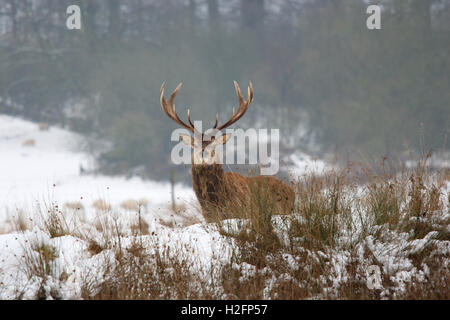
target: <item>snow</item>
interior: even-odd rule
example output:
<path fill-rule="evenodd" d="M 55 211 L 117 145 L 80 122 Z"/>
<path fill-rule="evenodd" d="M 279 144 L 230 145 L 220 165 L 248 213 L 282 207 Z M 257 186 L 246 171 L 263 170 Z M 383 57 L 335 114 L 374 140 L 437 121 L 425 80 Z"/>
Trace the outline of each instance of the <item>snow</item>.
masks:
<path fill-rule="evenodd" d="M 122 202 L 131 199 L 137 200 L 146 199 L 149 204 L 147 210 L 152 212 L 155 218 L 165 217 L 168 211 L 163 209 L 171 202 L 171 192 L 170 184 L 152 181 L 145 181 L 138 177 L 127 179 L 123 177 L 112 177 L 100 175 L 80 175 L 80 165 L 87 170 L 94 168 L 94 159 L 82 150 L 83 140 L 80 136 L 64 129 L 52 127 L 47 131 L 40 131 L 37 124 L 20 119 L 0 114 L 0 224 L 11 218 L 11 216 L 20 211 L 33 211 L 38 203 L 49 205 L 56 202 L 61 206 L 67 203 L 75 202 L 80 203 L 85 210 L 92 212 L 93 208 L 92 204 L 96 200 L 101 199 L 110 204 L 113 209 L 119 207 Z M 176 196 L 186 202 L 194 201 L 194 195 L 191 188 L 178 184 L 174 187 Z M 23 141 L 34 140 L 34 146 L 24 146 Z"/>
<path fill-rule="evenodd" d="M 142 219 L 148 224 L 148 234 L 138 236 L 149 253 L 168 251 L 172 257 L 187 259 L 192 272 L 203 274 L 205 278 L 213 273 L 212 266 L 219 266 L 230 262 L 237 249 L 232 238 L 222 234 L 237 235 L 247 228 L 247 221 L 239 219 L 225 220 L 220 233 L 218 225 L 201 223 L 192 224 L 188 221 L 202 221 L 191 187 L 175 185 L 178 204 L 187 204 L 186 215 L 173 214 L 169 208 L 171 196 L 169 183 L 146 181 L 136 177 L 130 179 L 91 174 L 80 175 L 79 166 L 89 169 L 94 168 L 94 160 L 82 148 L 83 138 L 62 128 L 52 127 L 47 131 L 40 131 L 37 124 L 13 117 L 0 115 L 0 299 L 35 299 L 39 291 L 43 291 L 47 299 L 81 299 L 83 282 L 88 275 L 94 283 L 102 283 L 106 264 L 115 259 L 115 253 L 109 242 L 118 240 L 104 232 L 111 225 L 120 235 L 121 246 L 128 249 L 137 238 L 132 236 L 132 227 Z M 332 293 L 352 277 L 347 266 L 356 258 L 359 262 L 359 274 L 364 274 L 364 268 L 374 264 L 381 265 L 383 274 L 393 283 L 393 289 L 383 288 L 380 297 L 391 297 L 404 291 L 407 282 L 413 279 L 423 279 L 429 275 L 430 269 L 426 264 L 418 268 L 411 260 L 410 255 L 421 252 L 431 243 L 435 245 L 433 252 L 448 257 L 450 253 L 449 241 L 436 241 L 437 231 L 430 232 L 422 239 L 410 239 L 409 234 L 384 230 L 384 239 L 377 238 L 372 235 L 385 226 L 377 226 L 366 235 L 361 225 L 360 216 L 354 215 L 351 220 L 356 229 L 350 234 L 342 234 L 334 248 L 314 251 L 299 247 L 297 256 L 286 252 L 281 255 L 287 270 L 277 275 L 267 267 L 259 270 L 248 262 L 232 263 L 232 269 L 240 271 L 240 281 L 248 281 L 258 274 L 266 276 L 264 291 L 264 298 L 272 297 L 271 293 L 280 281 L 292 281 L 304 286 L 311 286 L 311 279 L 300 280 L 291 278 L 293 273 L 303 272 L 311 276 L 314 264 L 329 271 L 316 279 L 326 292 Z M 55 249 L 54 267 L 44 281 L 35 275 L 31 275 L 23 259 L 36 259 L 38 252 L 33 246 L 41 244 Z M 318 173 L 322 172 L 328 167 L 324 161 L 311 159 L 307 154 L 298 153 L 291 156 L 294 173 L 303 174 L 312 170 Z M 294 214 L 289 216 L 273 216 L 272 221 L 275 233 L 286 246 L 290 246 L 288 234 L 292 220 L 304 224 L 302 216 Z M 45 231 L 44 218 L 48 210 L 55 212 L 69 230 L 68 234 L 53 238 Z M 148 201 L 140 213 L 120 206 L 129 199 Z M 91 254 L 88 249 L 90 238 L 106 248 L 97 254 Z M 23 231 L 15 231 L 14 220 L 20 217 L 28 227 Z M 436 223 L 445 223 L 450 217 L 448 209 L 436 219 Z M 99 198 L 112 207 L 104 210 L 93 204 Z M 83 209 L 67 208 L 66 203 L 79 203 Z M 441 195 L 445 201 L 450 189 L 450 181 Z M 23 146 L 23 142 L 30 139 L 35 141 L 34 146 Z M 311 298 L 325 298 L 326 293 Z M 364 282 L 363 277 L 356 280 Z"/>
<path fill-rule="evenodd" d="M 186 204 L 188 211 L 183 215 L 175 215 L 170 211 L 171 185 L 166 183 L 144 180 L 138 178 L 112 177 L 95 174 L 80 175 L 80 165 L 87 170 L 94 168 L 94 159 L 88 154 L 82 151 L 83 143 L 82 137 L 72 132 L 52 126 L 48 131 L 41 131 L 37 124 L 25 120 L 0 114 L 0 299 L 9 299 L 19 296 L 25 299 L 34 299 L 42 281 L 38 278 L 28 278 L 21 261 L 27 254 L 36 255 L 29 245 L 43 243 L 55 248 L 58 256 L 54 263 L 59 266 L 57 272 L 46 281 L 44 290 L 57 287 L 61 296 L 68 299 L 79 298 L 81 282 L 85 273 L 98 275 L 100 282 L 102 265 L 114 256 L 112 250 L 104 250 L 100 254 L 92 256 L 87 251 L 87 242 L 81 239 L 88 236 L 103 244 L 106 240 L 104 235 L 96 229 L 95 223 L 106 227 L 116 222 L 125 236 L 122 240 L 125 247 L 130 240 L 130 226 L 138 221 L 138 213 L 121 207 L 124 201 L 145 199 L 148 204 L 144 205 L 139 215 L 148 225 L 148 231 L 152 236 L 144 236 L 144 240 L 155 245 L 154 236 L 160 246 L 170 246 L 182 249 L 187 245 L 198 253 L 193 258 L 200 271 L 209 268 L 213 259 L 225 260 L 229 258 L 225 244 L 218 232 L 203 224 L 192 225 L 175 230 L 166 226 L 172 221 L 174 225 L 181 224 L 192 217 L 197 221 L 204 220 L 195 206 L 196 202 L 191 188 L 180 184 L 175 185 L 177 204 Z M 68 236 L 51 238 L 43 229 L 46 211 L 56 209 L 61 216 L 67 228 L 83 236 L 79 238 Z M 14 232 L 14 219 L 22 218 L 28 226 L 36 226 L 31 230 Z M 112 207 L 104 211 L 95 206 L 93 202 L 100 199 Z M 63 283 L 58 280 L 63 272 L 67 274 L 67 280 Z M 69 203 L 75 203 L 81 210 L 65 207 Z M 33 140 L 35 145 L 27 146 L 22 142 Z"/>
<path fill-rule="evenodd" d="M 303 175 L 309 173 L 314 173 L 320 175 L 324 173 L 327 169 L 331 169 L 331 165 L 320 159 L 316 159 L 307 154 L 302 152 L 298 151 L 288 156 L 285 162 L 290 164 L 288 172 L 293 176 L 298 176 Z"/>

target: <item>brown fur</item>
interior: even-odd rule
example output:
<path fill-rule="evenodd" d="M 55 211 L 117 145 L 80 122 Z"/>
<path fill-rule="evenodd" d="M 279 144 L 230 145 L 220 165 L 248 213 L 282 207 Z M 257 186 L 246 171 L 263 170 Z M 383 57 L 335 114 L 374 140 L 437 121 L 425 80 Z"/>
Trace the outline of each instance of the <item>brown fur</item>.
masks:
<path fill-rule="evenodd" d="M 291 213 L 294 209 L 295 201 L 295 194 L 291 186 L 285 183 L 280 179 L 275 177 L 269 176 L 256 176 L 252 177 L 248 177 L 247 180 L 251 190 L 251 194 L 258 196 L 268 197 L 268 205 L 272 210 L 272 214 L 287 214 Z"/>
<path fill-rule="evenodd" d="M 215 164 L 209 165 L 203 164 L 201 165 L 193 165 L 192 170 L 193 188 L 201 207 L 205 220 L 209 222 L 230 218 L 246 216 L 248 210 L 258 208 L 255 205 L 256 198 L 261 197 L 266 198 L 267 202 L 272 210 L 272 214 L 290 214 L 294 208 L 295 194 L 291 187 L 276 177 L 265 176 L 245 177 L 233 172 L 224 172 L 223 167 L 219 164 Z"/>

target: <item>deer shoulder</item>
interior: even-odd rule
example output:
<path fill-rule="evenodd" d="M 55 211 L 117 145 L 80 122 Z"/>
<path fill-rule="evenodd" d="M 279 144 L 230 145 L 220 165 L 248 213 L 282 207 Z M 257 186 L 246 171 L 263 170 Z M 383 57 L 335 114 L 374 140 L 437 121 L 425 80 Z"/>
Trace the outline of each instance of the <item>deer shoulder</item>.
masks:
<path fill-rule="evenodd" d="M 254 176 L 247 178 L 248 183 L 251 194 L 255 197 L 265 197 L 269 201 L 269 205 L 274 206 L 274 214 L 290 214 L 294 210 L 295 198 L 295 194 L 291 186 L 290 186 L 277 177 L 269 176 Z"/>

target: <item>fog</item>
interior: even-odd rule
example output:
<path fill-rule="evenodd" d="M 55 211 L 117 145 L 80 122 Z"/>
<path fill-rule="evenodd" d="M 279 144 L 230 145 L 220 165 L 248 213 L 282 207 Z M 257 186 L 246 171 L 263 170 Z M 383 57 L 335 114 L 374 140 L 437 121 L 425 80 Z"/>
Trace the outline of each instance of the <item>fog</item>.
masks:
<path fill-rule="evenodd" d="M 194 120 L 202 120 L 205 126 L 213 126 L 217 112 L 221 122 L 226 121 L 238 103 L 233 82 L 238 81 L 245 95 L 250 80 L 254 87 L 254 101 L 245 116 L 234 124 L 234 128 L 275 128 L 280 130 L 280 152 L 284 155 L 304 152 L 315 157 L 334 155 L 343 160 L 375 161 L 385 156 L 391 159 L 403 159 L 408 152 L 418 153 L 432 149 L 438 155 L 447 150 L 450 115 L 450 0 L 381 1 L 380 28 L 371 30 L 368 26 L 367 8 L 372 1 L 344 0 L 294 0 L 278 1 L 244 0 L 225 1 L 215 0 L 129 0 L 62 1 L 46 0 L 1 0 L 0 8 L 0 113 L 70 129 L 83 135 L 87 143 L 84 149 L 96 158 L 99 172 L 115 175 L 136 172 L 148 178 L 168 180 L 170 169 L 176 169 L 178 180 L 186 179 L 185 167 L 170 163 L 171 132 L 178 127 L 160 108 L 160 89 L 162 82 L 166 82 L 166 97 L 181 81 L 184 85 L 176 98 L 177 114 L 185 121 L 188 107 Z M 68 19 L 76 19 L 66 10 L 71 4 L 80 7 L 81 28 L 68 29 Z"/>

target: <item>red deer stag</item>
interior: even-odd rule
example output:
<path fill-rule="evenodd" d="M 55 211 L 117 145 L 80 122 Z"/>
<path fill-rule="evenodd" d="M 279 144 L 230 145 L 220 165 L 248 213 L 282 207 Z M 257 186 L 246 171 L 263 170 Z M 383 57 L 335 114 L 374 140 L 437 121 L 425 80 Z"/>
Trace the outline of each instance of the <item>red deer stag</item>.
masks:
<path fill-rule="evenodd" d="M 181 87 L 181 82 L 171 95 L 167 102 L 164 97 L 164 82 L 160 90 L 160 100 L 163 111 L 175 122 L 182 127 L 192 132 L 199 139 L 195 139 L 190 135 L 180 135 L 180 140 L 194 149 L 192 160 L 192 176 L 193 188 L 201 207 L 204 218 L 209 222 L 234 217 L 240 217 L 255 213 L 256 207 L 252 195 L 259 194 L 271 203 L 271 214 L 290 214 L 294 207 L 295 195 L 291 187 L 276 177 L 268 176 L 261 176 L 245 177 L 233 172 L 225 172 L 217 157 L 216 148 L 227 142 L 232 134 L 223 134 L 216 139 L 215 135 L 198 132 L 191 120 L 189 108 L 187 112 L 188 123 L 183 122 L 178 116 L 173 101 Z M 218 114 L 213 129 L 219 131 L 228 127 L 240 119 L 246 112 L 253 99 L 253 87 L 251 81 L 248 88 L 248 100 L 244 99 L 236 80 L 234 83 L 239 104 L 236 114 L 234 107 L 231 118 L 222 125 L 218 126 Z M 193 143 L 198 140 L 202 142 L 198 146 Z"/>

